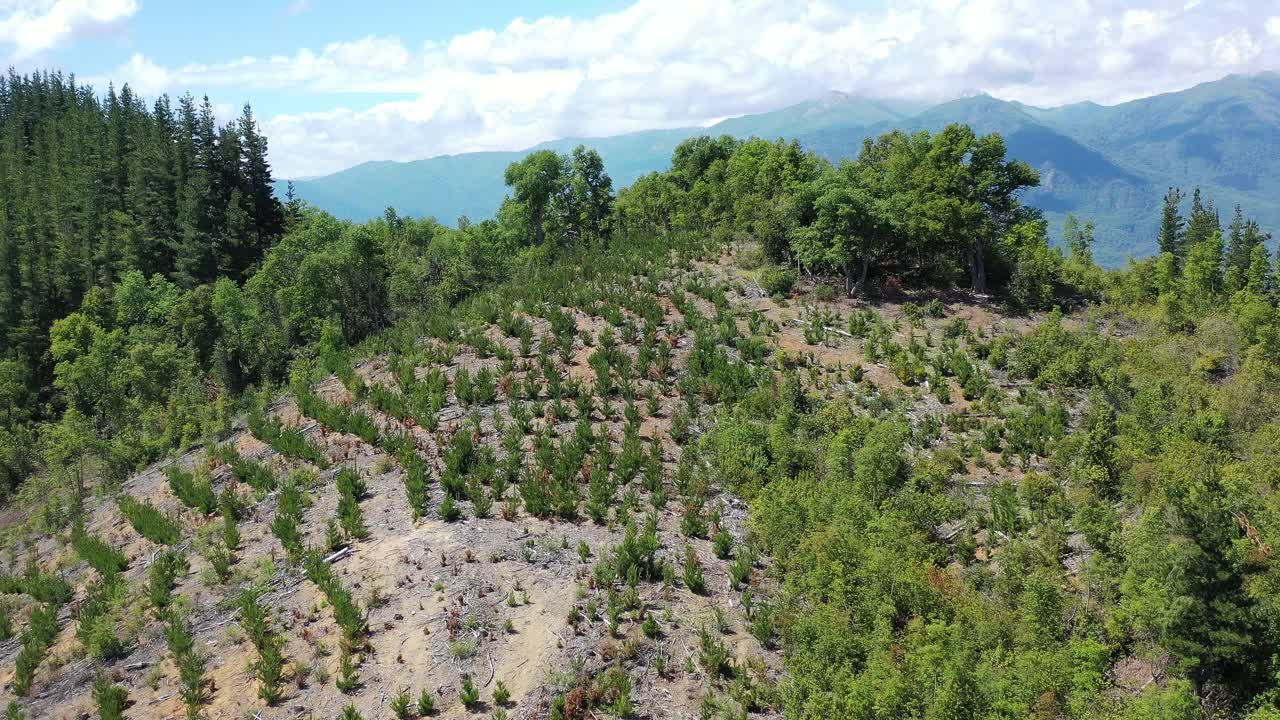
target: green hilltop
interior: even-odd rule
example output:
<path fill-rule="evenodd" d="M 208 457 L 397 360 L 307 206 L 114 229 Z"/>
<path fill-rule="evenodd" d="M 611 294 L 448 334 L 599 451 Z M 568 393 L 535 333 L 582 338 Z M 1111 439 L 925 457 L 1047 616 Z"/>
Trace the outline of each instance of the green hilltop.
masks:
<path fill-rule="evenodd" d="M 1057 236 L 1067 212 L 1094 220 L 1097 230 L 1096 258 L 1105 265 L 1121 265 L 1127 257 L 1153 254 L 1160 210 L 1158 199 L 1169 186 L 1199 187 L 1227 217 L 1235 203 L 1251 209 L 1264 228 L 1280 225 L 1280 172 L 1280 74 L 1265 73 L 1251 76 L 1231 76 L 1188 89 L 1109 106 L 1083 102 L 1054 108 L 1037 108 L 980 94 L 930 106 L 835 93 L 775 111 L 728 119 L 710 127 L 657 130 L 603 138 L 566 138 L 515 152 L 467 153 L 406 162 L 373 161 L 327 176 L 294 182 L 301 198 L 345 219 L 363 220 L 378 216 L 390 205 L 403 214 L 434 217 L 450 223 L 463 214 L 471 218 L 491 216 L 507 193 L 501 174 L 507 164 L 541 148 L 563 152 L 581 143 L 598 149 L 617 185 L 626 185 L 647 172 L 668 168 L 672 150 L 680 141 L 699 134 L 795 138 L 806 148 L 833 160 L 855 157 L 863 141 L 892 129 L 937 131 L 952 123 L 965 123 L 979 132 L 1001 132 L 1013 156 L 1030 164 L 1041 172 L 1042 186 L 1027 194 L 1029 203 L 1045 211 Z"/>

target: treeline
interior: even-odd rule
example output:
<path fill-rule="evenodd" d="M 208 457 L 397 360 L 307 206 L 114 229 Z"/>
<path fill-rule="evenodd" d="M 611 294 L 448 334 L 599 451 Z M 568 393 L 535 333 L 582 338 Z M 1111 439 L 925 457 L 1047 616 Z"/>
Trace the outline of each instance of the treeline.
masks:
<path fill-rule="evenodd" d="M 219 126 L 209 99 L 161 97 L 149 106 L 127 86 L 99 96 L 93 89 L 59 73 L 16 74 L 12 70 L 0 80 L 0 402 L 0 480 L 9 486 L 31 469 L 39 440 L 33 426 L 62 416 L 65 394 L 55 391 L 55 358 L 51 330 L 55 322 L 82 306 L 91 316 L 114 312 L 116 283 L 131 291 L 148 284 L 160 294 L 166 284 L 188 290 L 224 277 L 236 282 L 246 279 L 284 232 L 288 210 L 274 196 L 266 143 L 247 105 L 238 120 Z M 185 332 L 151 348 L 139 339 L 133 379 L 118 374 L 128 367 L 101 367 L 117 386 L 149 386 L 142 396 L 150 399 L 174 384 L 173 358 L 164 354 L 172 344 L 199 332 L 195 298 L 173 293 L 167 298 L 175 304 L 163 309 Z M 109 333 L 141 318 L 107 322 L 98 316 L 105 342 L 121 342 L 124 333 Z M 127 424 L 129 417 L 96 413 L 86 416 L 91 426 Z M 89 345 L 89 324 L 72 324 L 85 334 L 75 344 Z M 93 402 L 104 409 L 116 403 L 110 398 Z"/>
<path fill-rule="evenodd" d="M 218 127 L 209 98 L 179 97 L 176 106 L 164 95 L 149 108 L 127 85 L 100 98 L 90 88 L 56 72 L 22 76 L 11 72 L 0 80 L 0 197 L 5 198 L 0 230 L 0 352 L 17 354 L 38 365 L 51 323 L 77 307 L 91 287 L 109 287 L 129 270 L 162 275 L 187 288 L 222 277 L 243 280 L 284 231 L 284 209 L 273 194 L 266 139 L 260 134 L 248 105 L 237 121 Z"/>
<path fill-rule="evenodd" d="M 0 482 L 9 487 L 34 468 L 39 442 L 36 425 L 57 420 L 66 408 L 81 411 L 76 417 L 96 437 L 139 419 L 137 414 L 119 412 L 123 404 L 148 404 L 171 393 L 181 377 L 200 375 L 183 371 L 177 347 L 204 348 L 211 340 L 201 337 L 199 294 L 180 293 L 224 277 L 234 283 L 247 279 L 284 232 L 288 210 L 274 197 L 266 143 L 247 105 L 238 120 L 219 127 L 209 99 L 159 97 L 149 108 L 127 85 L 100 98 L 93 89 L 59 73 L 19 75 L 12 71 L 0 80 L 0 402 Z M 124 363 L 97 355 L 81 357 L 90 345 L 132 352 Z M 162 325 L 158 313 L 168 315 L 168 327 L 145 336 L 128 330 L 145 319 L 153 326 Z M 108 362 L 96 370 L 105 384 L 91 387 L 83 380 L 92 361 Z M 56 363 L 75 360 L 77 379 L 57 376 Z M 164 298 L 165 307 L 150 306 L 138 293 Z M 52 332 L 56 323 L 79 308 L 83 313 Z"/>
<path fill-rule="evenodd" d="M 1170 329 L 1187 329 L 1193 316 L 1214 308 L 1223 299 L 1233 299 L 1234 303 L 1256 303 L 1275 304 L 1280 285 L 1268 246 L 1272 235 L 1263 231 L 1254 219 L 1246 217 L 1240 206 L 1235 206 L 1231 222 L 1224 230 L 1220 214 L 1210 199 L 1203 198 L 1198 187 L 1193 191 L 1188 214 L 1183 214 L 1185 195 L 1179 188 L 1171 188 L 1165 197 L 1158 237 L 1159 256 L 1134 263 L 1120 276 L 1115 290 L 1117 299 L 1129 303 L 1158 300 L 1163 320 Z"/>
<path fill-rule="evenodd" d="M 752 239 L 760 242 L 768 259 L 816 275 L 840 277 L 848 291 L 864 290 L 870 280 L 892 276 L 943 286 L 965 285 L 983 293 L 990 288 L 1010 287 L 1015 301 L 1030 305 L 1044 304 L 1060 277 L 1061 254 L 1050 249 L 1046 224 L 1038 211 L 1019 202 L 1021 191 L 1039 184 L 1038 173 L 1024 162 L 1007 159 L 1004 141 L 997 133 L 978 137 L 968 126 L 953 125 L 936 134 L 892 132 L 865 142 L 858 159 L 834 166 L 793 142 L 701 137 L 684 142 L 674 152 L 671 171 L 644 176 L 619 196 L 619 224 L 624 230 L 653 228 L 707 232 L 722 240 Z"/>

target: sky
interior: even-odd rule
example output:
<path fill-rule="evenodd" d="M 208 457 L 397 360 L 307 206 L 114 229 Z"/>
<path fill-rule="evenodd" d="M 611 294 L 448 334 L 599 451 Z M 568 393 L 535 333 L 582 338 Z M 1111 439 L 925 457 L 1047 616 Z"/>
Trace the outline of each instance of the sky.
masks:
<path fill-rule="evenodd" d="M 208 95 L 222 119 L 231 120 L 248 101 L 267 134 L 277 178 L 323 175 L 370 160 L 407 160 L 469 151 L 519 149 L 554 138 L 603 136 L 654 128 L 708 125 L 726 117 L 773 110 L 836 90 L 869 96 L 939 101 L 978 91 L 1043 107 L 1088 100 L 1108 104 L 1187 87 L 1230 74 L 1280 69 L 1280 0 L 566 0 L 496 0 L 395 2 L 334 0 L 0 0 L 0 61 L 22 72 L 44 68 L 71 72 L 100 91 L 126 83 L 149 99 L 162 93 Z"/>

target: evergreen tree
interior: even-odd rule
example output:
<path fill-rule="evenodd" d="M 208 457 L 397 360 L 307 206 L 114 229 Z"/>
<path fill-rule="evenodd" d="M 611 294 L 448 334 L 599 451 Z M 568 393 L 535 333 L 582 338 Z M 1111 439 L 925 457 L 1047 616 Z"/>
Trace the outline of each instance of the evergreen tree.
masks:
<path fill-rule="evenodd" d="M 1252 249 L 1246 245 L 1245 232 L 1245 222 L 1242 209 L 1238 203 L 1234 209 L 1232 222 L 1229 227 L 1229 237 L 1226 254 L 1226 288 L 1228 292 L 1234 292 L 1242 287 L 1252 259 Z"/>
<path fill-rule="evenodd" d="M 1069 213 L 1064 221 L 1063 234 L 1064 242 L 1069 250 L 1072 257 L 1087 265 L 1093 263 L 1092 248 L 1094 240 L 1094 224 L 1090 219 L 1081 224 L 1074 214 Z"/>
<path fill-rule="evenodd" d="M 1194 247 L 1207 239 L 1214 233 L 1221 233 L 1220 219 L 1218 213 L 1211 200 L 1207 201 L 1202 200 L 1201 190 L 1197 187 L 1193 191 L 1191 212 L 1187 223 L 1185 236 L 1183 240 L 1184 251 L 1188 252 Z"/>
<path fill-rule="evenodd" d="M 1183 271 L 1184 289 L 1187 300 L 1200 307 L 1208 307 L 1223 287 L 1222 265 L 1223 243 L 1220 231 L 1214 230 L 1189 247 Z"/>
<path fill-rule="evenodd" d="M 1180 206 L 1184 196 L 1180 188 L 1170 188 L 1164 196 L 1160 230 L 1158 240 L 1158 249 L 1161 254 L 1170 253 L 1176 258 L 1180 258 L 1184 251 L 1184 242 L 1185 222 L 1181 214 Z"/>
<path fill-rule="evenodd" d="M 1245 276 L 1245 288 L 1252 292 L 1263 295 L 1268 295 L 1274 292 L 1275 286 L 1274 271 L 1271 264 L 1269 254 L 1265 246 L 1261 243 L 1254 245 L 1251 253 L 1249 266 Z"/>

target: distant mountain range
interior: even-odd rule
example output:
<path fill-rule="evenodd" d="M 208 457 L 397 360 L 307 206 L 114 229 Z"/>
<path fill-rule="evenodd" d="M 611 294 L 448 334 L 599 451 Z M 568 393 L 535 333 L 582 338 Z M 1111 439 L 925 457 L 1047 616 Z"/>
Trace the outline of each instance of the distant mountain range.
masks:
<path fill-rule="evenodd" d="M 370 162 L 327 176 L 296 181 L 295 190 L 303 199 L 341 217 L 359 221 L 380 215 L 388 205 L 411 216 L 433 216 L 450 223 L 463 214 L 475 219 L 491 216 L 507 193 L 502 178 L 506 165 L 537 149 L 566 151 L 581 143 L 598 149 L 618 188 L 645 173 L 667 168 L 676 144 L 698 134 L 796 138 L 807 148 L 834 160 L 856 156 L 863 140 L 893 129 L 937 131 L 949 123 L 964 122 L 979 132 L 1001 132 L 1012 154 L 1041 170 L 1042 186 L 1026 195 L 1026 201 L 1044 210 L 1055 234 L 1067 212 L 1096 221 L 1096 256 L 1103 264 L 1120 265 L 1127 256 L 1144 256 L 1153 252 L 1161 198 L 1168 186 L 1198 187 L 1217 204 L 1226 225 L 1237 202 L 1267 230 L 1280 231 L 1280 73 L 1249 76 L 1231 76 L 1184 90 L 1106 107 L 1089 102 L 1044 109 L 977 94 L 932 106 L 834 93 L 773 112 L 728 119 L 710 127 L 647 131 L 605 138 L 571 138 L 545 143 L 523 151 L 470 153 L 406 162 Z"/>

